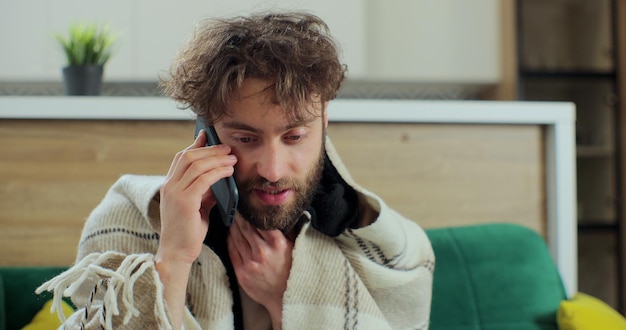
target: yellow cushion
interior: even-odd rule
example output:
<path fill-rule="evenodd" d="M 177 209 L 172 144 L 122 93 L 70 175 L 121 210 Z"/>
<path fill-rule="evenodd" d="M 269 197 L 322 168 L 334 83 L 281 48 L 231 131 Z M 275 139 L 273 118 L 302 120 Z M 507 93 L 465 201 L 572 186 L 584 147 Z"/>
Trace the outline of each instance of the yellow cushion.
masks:
<path fill-rule="evenodd" d="M 583 293 L 576 293 L 572 299 L 561 302 L 557 314 L 557 320 L 560 330 L 584 330 L 588 329 L 593 330 L 601 329 L 605 330 L 620 329 L 626 329 L 626 319 L 620 314 L 605 303 L 598 299 Z"/>
<path fill-rule="evenodd" d="M 21 330 L 39 330 L 56 329 L 62 324 L 60 319 L 58 317 L 57 310 L 53 313 L 49 312 L 52 305 L 53 300 L 48 300 L 44 305 L 40 311 L 36 314 L 29 324 L 28 324 Z M 74 312 L 73 308 L 67 303 L 64 301 L 62 301 L 62 309 L 65 316 L 68 317 Z"/>

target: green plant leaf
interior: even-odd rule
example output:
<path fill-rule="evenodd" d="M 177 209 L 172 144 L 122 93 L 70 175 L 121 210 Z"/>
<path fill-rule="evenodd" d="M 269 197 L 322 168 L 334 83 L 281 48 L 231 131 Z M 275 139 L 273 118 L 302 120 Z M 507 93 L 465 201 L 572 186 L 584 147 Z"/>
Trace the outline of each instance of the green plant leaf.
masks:
<path fill-rule="evenodd" d="M 68 65 L 105 65 L 112 55 L 112 48 L 116 39 L 111 32 L 109 27 L 96 24 L 79 23 L 75 23 L 70 25 L 67 38 L 56 33 L 55 39 L 59 42 L 65 54 Z"/>

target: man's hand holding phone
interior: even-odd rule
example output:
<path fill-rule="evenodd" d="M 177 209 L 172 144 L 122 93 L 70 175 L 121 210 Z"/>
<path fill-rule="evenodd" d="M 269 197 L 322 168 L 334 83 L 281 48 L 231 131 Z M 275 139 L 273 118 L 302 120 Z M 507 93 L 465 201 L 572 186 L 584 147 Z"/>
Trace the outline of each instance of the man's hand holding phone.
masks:
<path fill-rule="evenodd" d="M 209 225 L 209 212 L 216 204 L 215 196 L 210 188 L 221 179 L 233 176 L 236 157 L 232 155 L 230 147 L 222 144 L 206 147 L 207 139 L 206 132 L 202 131 L 198 135 L 193 144 L 176 154 L 160 192 L 161 230 L 159 245 L 155 259 L 157 270 L 165 289 L 164 294 L 173 319 L 181 320 L 184 307 L 186 287 L 191 265 L 199 256 Z"/>
<path fill-rule="evenodd" d="M 165 183 L 161 189 L 161 236 L 160 245 L 164 245 L 176 252 L 177 258 L 191 263 L 198 257 L 203 241 L 208 229 L 208 213 L 216 204 L 215 196 L 210 188 L 221 179 L 232 176 L 236 159 L 231 153 L 230 147 L 222 144 L 214 146 L 206 147 L 206 132 L 202 132 L 195 140 L 193 144 L 177 154 L 174 159 L 168 172 Z"/>
<path fill-rule="evenodd" d="M 226 227 L 230 227 L 232 225 L 238 205 L 239 196 L 237 187 L 233 175 L 219 180 L 211 186 L 211 189 L 215 198 L 217 207 L 222 221 Z M 206 126 L 202 117 L 198 117 L 196 120 L 195 136 L 197 137 L 200 132 L 205 131 L 207 140 L 205 146 L 220 145 L 221 143 L 213 126 Z"/>

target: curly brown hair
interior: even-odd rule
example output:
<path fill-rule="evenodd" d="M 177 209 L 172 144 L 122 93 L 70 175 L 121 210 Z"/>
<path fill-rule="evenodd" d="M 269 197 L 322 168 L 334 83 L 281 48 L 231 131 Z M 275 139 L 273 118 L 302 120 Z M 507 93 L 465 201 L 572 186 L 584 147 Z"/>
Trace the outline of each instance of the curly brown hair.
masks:
<path fill-rule="evenodd" d="M 256 78 L 268 81 L 272 99 L 284 109 L 288 118 L 302 119 L 306 112 L 308 103 L 320 100 L 324 102 L 334 99 L 345 76 L 346 67 L 339 62 L 337 45 L 330 35 L 328 26 L 317 16 L 301 12 L 255 14 L 247 17 L 241 16 L 229 19 L 208 19 L 201 22 L 191 37 L 175 58 L 170 69 L 169 77 L 159 82 L 164 94 L 181 103 L 182 107 L 191 109 L 208 123 L 213 124 L 227 112 L 227 103 L 232 92 L 237 90 L 246 78 Z"/>

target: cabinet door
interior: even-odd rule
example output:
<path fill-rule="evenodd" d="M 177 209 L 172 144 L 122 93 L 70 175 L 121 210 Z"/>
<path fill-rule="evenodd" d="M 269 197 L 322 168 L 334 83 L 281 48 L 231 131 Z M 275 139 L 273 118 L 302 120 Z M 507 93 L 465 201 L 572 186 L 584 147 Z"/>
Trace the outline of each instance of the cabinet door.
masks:
<path fill-rule="evenodd" d="M 611 0 L 596 0 L 592 1 L 582 0 L 522 0 L 519 7 L 520 15 L 521 56 L 520 61 L 523 69 L 534 71 L 538 70 L 559 71 L 607 71 L 612 70 L 614 66 L 612 41 L 611 8 Z"/>

